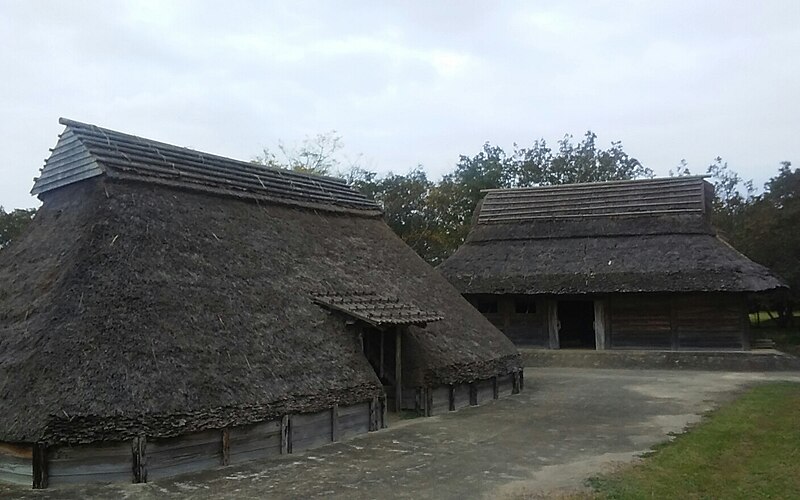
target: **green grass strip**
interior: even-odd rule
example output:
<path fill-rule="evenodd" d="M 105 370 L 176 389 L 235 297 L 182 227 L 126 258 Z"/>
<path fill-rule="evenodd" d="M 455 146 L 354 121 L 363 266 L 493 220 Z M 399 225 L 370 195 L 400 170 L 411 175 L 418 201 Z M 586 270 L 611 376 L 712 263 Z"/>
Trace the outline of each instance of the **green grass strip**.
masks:
<path fill-rule="evenodd" d="M 800 383 L 771 383 L 752 388 L 737 400 L 709 414 L 700 424 L 666 444 L 659 446 L 641 463 L 612 474 L 591 479 L 590 483 L 600 498 L 621 499 L 711 499 L 800 498 Z"/>

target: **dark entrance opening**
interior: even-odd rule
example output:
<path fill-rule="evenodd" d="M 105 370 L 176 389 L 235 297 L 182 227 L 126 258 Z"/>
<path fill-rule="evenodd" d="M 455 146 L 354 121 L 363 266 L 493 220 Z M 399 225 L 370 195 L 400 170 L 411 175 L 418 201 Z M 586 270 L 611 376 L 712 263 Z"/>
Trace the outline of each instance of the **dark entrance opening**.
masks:
<path fill-rule="evenodd" d="M 594 326 L 594 306 L 593 301 L 581 300 L 562 300 L 557 303 L 558 319 L 560 324 L 559 335 L 560 348 L 596 349 Z"/>
<path fill-rule="evenodd" d="M 383 385 L 389 410 L 394 411 L 399 411 L 396 403 L 398 392 L 398 380 L 402 375 L 397 373 L 400 359 L 397 353 L 398 332 L 394 329 L 386 331 L 365 326 L 361 331 L 363 352 Z"/>

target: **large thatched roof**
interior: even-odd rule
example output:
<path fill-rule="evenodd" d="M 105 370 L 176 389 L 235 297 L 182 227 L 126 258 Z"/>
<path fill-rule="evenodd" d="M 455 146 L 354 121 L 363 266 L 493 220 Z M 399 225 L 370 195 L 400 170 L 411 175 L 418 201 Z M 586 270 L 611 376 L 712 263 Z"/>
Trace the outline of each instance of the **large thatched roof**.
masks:
<path fill-rule="evenodd" d="M 582 294 L 624 292 L 699 292 L 703 291 L 756 292 L 783 287 L 782 282 L 763 267 L 749 260 L 719 237 L 710 222 L 710 202 L 714 188 L 700 176 L 488 191 L 477 212 L 476 223 L 464 244 L 439 268 L 462 293 Z"/>
<path fill-rule="evenodd" d="M 334 403 L 347 404 L 379 395 L 382 386 L 361 351 L 356 332 L 346 326 L 348 317 L 319 303 L 320 297 L 373 295 L 394 300 L 399 313 L 384 301 L 378 324 L 420 324 L 412 315 L 431 321 L 425 328 L 410 326 L 403 346 L 410 367 L 405 380 L 410 384 L 452 383 L 489 377 L 519 368 L 514 347 L 387 227 L 373 204 L 344 186 L 340 201 L 335 197 L 326 204 L 293 191 L 291 200 L 261 192 L 254 200 L 249 190 L 183 185 L 184 165 L 171 158 L 174 183 L 140 173 L 140 161 L 129 151 L 126 177 L 112 175 L 104 157 L 89 150 L 89 157 L 103 172 L 40 192 L 43 204 L 27 232 L 0 253 L 0 441 L 72 442 L 124 438 L 139 434 L 165 436 L 256 421 L 286 412 L 314 411 Z M 277 186 L 285 190 L 316 177 L 282 173 L 292 181 Z M 124 151 L 112 131 L 104 131 L 108 140 L 103 150 Z M 85 126 L 68 122 L 67 131 L 75 138 Z M 212 173 L 204 183 L 222 183 L 222 177 Z"/>

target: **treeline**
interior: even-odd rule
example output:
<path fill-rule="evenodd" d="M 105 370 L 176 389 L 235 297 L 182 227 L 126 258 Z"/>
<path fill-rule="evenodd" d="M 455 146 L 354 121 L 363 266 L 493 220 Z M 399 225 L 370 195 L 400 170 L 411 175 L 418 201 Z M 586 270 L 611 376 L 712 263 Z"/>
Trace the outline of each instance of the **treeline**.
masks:
<path fill-rule="evenodd" d="M 335 132 L 320 135 L 291 150 L 281 146 L 285 161 L 261 162 L 308 172 L 342 176 L 362 192 L 378 201 L 384 208 L 386 221 L 401 238 L 429 263 L 437 265 L 453 253 L 464 240 L 469 230 L 474 211 L 485 189 L 633 179 L 652 177 L 653 172 L 623 150 L 621 142 L 614 142 L 606 149 L 597 146 L 597 136 L 589 130 L 577 143 L 568 135 L 551 147 L 542 139 L 529 146 L 514 145 L 511 153 L 487 142 L 474 156 L 461 155 L 453 170 L 438 180 L 429 179 L 422 165 L 404 174 L 389 173 L 383 176 L 337 159 L 336 150 L 343 144 Z M 800 224 L 800 169 L 792 170 L 790 161 L 782 162 L 777 172 L 758 194 L 751 180 L 745 180 L 718 157 L 710 165 L 695 172 L 709 175 L 715 189 L 712 218 L 722 237 L 753 260 L 766 266 L 787 281 L 792 290 L 788 306 L 800 304 L 800 233 L 796 229 Z M 692 175 L 689 166 L 683 161 L 670 175 Z M 789 318 L 788 309 L 780 311 L 782 323 Z"/>
<path fill-rule="evenodd" d="M 378 201 L 384 208 L 386 221 L 393 230 L 427 262 L 436 265 L 453 253 L 463 241 L 469 231 L 471 219 L 478 203 L 483 198 L 485 189 L 523 187 L 583 182 L 592 182 L 652 177 L 653 173 L 624 151 L 621 142 L 612 142 L 608 149 L 598 147 L 595 134 L 589 130 L 577 144 L 571 136 L 565 136 L 553 149 L 542 139 L 527 147 L 515 145 L 510 153 L 495 145 L 486 142 L 475 156 L 461 155 L 453 170 L 437 181 L 429 179 L 424 169 L 420 166 L 405 174 L 390 173 L 382 177 L 362 169 L 350 171 L 348 180 L 362 192 Z"/>
<path fill-rule="evenodd" d="M 718 158 L 707 170 L 715 184 L 715 194 L 713 220 L 723 237 L 737 249 L 753 260 L 767 267 L 784 279 L 791 288 L 788 302 L 777 302 L 780 324 L 792 322 L 791 311 L 800 307 L 800 220 L 800 169 L 792 169 L 789 161 L 781 162 L 778 172 L 765 185 L 762 193 L 758 194 L 754 188 L 752 181 L 745 181 Z"/>

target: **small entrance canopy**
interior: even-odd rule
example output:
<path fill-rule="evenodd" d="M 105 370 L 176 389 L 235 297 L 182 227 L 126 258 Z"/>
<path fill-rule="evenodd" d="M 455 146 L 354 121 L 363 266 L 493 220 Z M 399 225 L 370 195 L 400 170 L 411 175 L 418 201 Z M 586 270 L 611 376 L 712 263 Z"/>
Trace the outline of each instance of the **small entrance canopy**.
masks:
<path fill-rule="evenodd" d="M 401 334 L 404 326 L 413 326 L 424 327 L 429 323 L 445 319 L 440 313 L 433 311 L 423 311 L 413 304 L 401 301 L 399 298 L 372 292 L 362 292 L 345 295 L 332 294 L 314 295 L 315 302 L 329 309 L 340 312 L 370 325 L 381 331 L 380 346 L 380 375 L 383 376 L 383 362 L 384 354 L 383 331 L 387 328 L 393 327 L 395 332 L 395 410 L 399 412 L 402 404 L 402 341 Z"/>
<path fill-rule="evenodd" d="M 331 294 L 315 295 L 313 300 L 327 308 L 344 313 L 377 328 L 383 328 L 389 326 L 406 326 L 410 325 L 424 327 L 428 323 L 439 321 L 445 318 L 440 313 L 433 311 L 423 311 L 411 303 L 403 302 L 398 298 L 373 292 L 359 292 L 345 295 Z"/>

